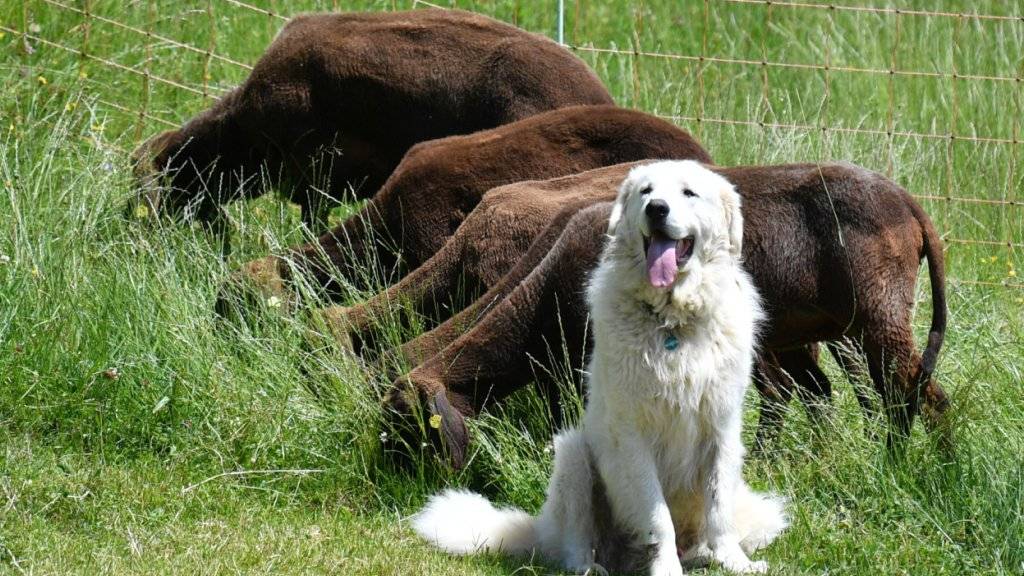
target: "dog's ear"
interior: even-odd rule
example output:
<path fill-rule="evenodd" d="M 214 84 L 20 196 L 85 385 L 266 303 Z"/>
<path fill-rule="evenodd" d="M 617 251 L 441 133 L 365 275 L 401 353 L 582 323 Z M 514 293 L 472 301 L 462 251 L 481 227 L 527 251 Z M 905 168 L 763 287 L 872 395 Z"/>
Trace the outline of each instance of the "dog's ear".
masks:
<path fill-rule="evenodd" d="M 733 186 L 725 181 L 720 191 L 720 195 L 724 213 L 726 228 L 728 232 L 729 249 L 731 254 L 736 257 L 740 256 L 742 250 L 743 222 L 740 197 Z"/>
<path fill-rule="evenodd" d="M 610 215 L 608 223 L 607 234 L 611 236 L 615 235 L 618 223 L 621 219 L 623 210 L 623 204 L 620 197 L 614 203 Z"/>
<path fill-rule="evenodd" d="M 622 217 L 625 205 L 625 200 L 630 184 L 630 180 L 628 176 L 620 186 L 618 193 L 610 214 L 608 223 L 607 234 L 613 237 L 616 233 L 618 224 Z"/>

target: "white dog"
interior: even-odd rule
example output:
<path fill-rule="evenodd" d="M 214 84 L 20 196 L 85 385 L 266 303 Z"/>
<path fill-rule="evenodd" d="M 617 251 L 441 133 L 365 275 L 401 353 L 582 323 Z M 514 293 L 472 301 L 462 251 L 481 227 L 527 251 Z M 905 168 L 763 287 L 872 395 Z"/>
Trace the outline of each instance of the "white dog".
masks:
<path fill-rule="evenodd" d="M 781 498 L 752 493 L 742 478 L 741 418 L 744 395 L 750 379 L 756 328 L 762 317 L 758 296 L 739 260 L 743 227 L 738 194 L 725 179 L 691 160 L 636 166 L 622 184 L 609 223 L 610 240 L 588 287 L 595 346 L 589 368 L 589 398 L 581 427 L 556 436 L 554 470 L 542 511 L 535 518 L 516 510 L 496 510 L 481 495 L 451 490 L 433 497 L 413 522 L 419 535 L 454 554 L 494 549 L 523 554 L 535 552 L 550 561 L 575 571 L 636 570 L 648 566 L 652 575 L 681 575 L 683 566 L 716 562 L 734 572 L 764 572 L 766 562 L 749 560 L 748 553 L 771 542 L 787 525 Z"/>

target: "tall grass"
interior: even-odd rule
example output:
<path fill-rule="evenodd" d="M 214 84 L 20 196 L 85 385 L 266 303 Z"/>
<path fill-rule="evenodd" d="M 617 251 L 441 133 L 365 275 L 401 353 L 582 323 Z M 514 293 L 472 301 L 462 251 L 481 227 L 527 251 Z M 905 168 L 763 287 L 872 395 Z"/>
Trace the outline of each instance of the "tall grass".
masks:
<path fill-rule="evenodd" d="M 232 208 L 234 251 L 222 260 L 217 242 L 198 229 L 166 224 L 148 228 L 124 218 L 123 206 L 131 187 L 125 152 L 158 127 L 100 104 L 99 98 L 180 122 L 205 105 L 202 98 L 105 68 L 37 42 L 26 55 L 20 37 L 0 37 L 0 114 L 0 542 L 0 573 L 201 572 L 509 573 L 520 563 L 494 558 L 455 560 L 430 551 L 410 537 L 401 519 L 445 483 L 473 487 L 502 502 L 537 509 L 543 497 L 555 424 L 547 399 L 529 389 L 472 423 L 474 450 L 467 470 L 452 473 L 429 447 L 406 441 L 382 419 L 378 397 L 389 382 L 379 366 L 350 357 L 342 348 L 309 343 L 307 316 L 265 302 L 253 304 L 245 322 L 220 321 L 212 312 L 219 285 L 239 263 L 303 240 L 296 211 L 269 197 Z M 749 481 L 789 495 L 794 526 L 765 556 L 784 573 L 1018 574 L 1024 567 L 1024 496 L 1023 291 L 952 282 L 950 298 L 951 323 L 937 376 L 952 393 L 958 458 L 942 462 L 925 435 L 916 429 L 906 462 L 889 462 L 867 432 L 881 425 L 864 419 L 844 377 L 825 359 L 838 392 L 827 430 L 815 436 L 804 413 L 794 405 L 778 453 L 748 464 Z M 899 69 L 1019 76 L 1024 24 L 902 16 L 883 15 L 789 9 L 711 1 L 706 27 L 702 2 L 594 2 L 568 12 L 567 37 L 576 44 L 681 54 L 708 54 L 758 60 L 822 63 L 888 69 L 895 48 Z M 877 75 L 751 67 L 581 52 L 622 104 L 662 114 L 846 127 L 886 128 L 891 97 L 895 130 L 1014 137 L 1024 105 L 1021 89 L 990 81 L 888 77 Z M 1024 179 L 1019 150 L 1007 145 L 691 122 L 683 125 L 698 135 L 720 164 L 847 159 L 889 175 L 915 194 L 1018 200 Z M 1024 208 L 930 199 L 922 203 L 950 239 L 1022 242 Z M 211 45 L 205 6 L 98 0 L 90 10 L 198 46 Z M 280 26 L 274 19 L 213 2 L 217 53 L 251 63 Z M 1018 252 L 1004 247 L 950 243 L 947 258 L 951 278 L 1001 283 L 1020 263 Z M 88 45 L 92 53 L 131 66 L 145 66 L 147 49 L 131 32 L 94 22 Z M 459 4 L 547 34 L 554 31 L 553 7 L 509 1 Z M 74 46 L 82 42 L 79 18 L 49 4 L 30 3 L 29 19 L 41 36 Z M 159 42 L 149 53 L 152 73 L 201 85 L 204 59 Z M 210 63 L 210 90 L 238 83 L 245 71 L 224 63 Z M 578 374 L 560 373 L 569 421 L 579 416 Z M 942 9 L 1009 13 L 1006 2 L 949 2 Z M 383 320 L 386 339 L 402 342 L 422 328 Z M 21 3 L 0 5 L 0 24 L 21 28 Z M 931 319 L 927 279 L 921 281 L 919 329 Z M 347 9 L 390 9 L 393 2 L 343 2 Z M 748 397 L 748 445 L 758 399 Z"/>

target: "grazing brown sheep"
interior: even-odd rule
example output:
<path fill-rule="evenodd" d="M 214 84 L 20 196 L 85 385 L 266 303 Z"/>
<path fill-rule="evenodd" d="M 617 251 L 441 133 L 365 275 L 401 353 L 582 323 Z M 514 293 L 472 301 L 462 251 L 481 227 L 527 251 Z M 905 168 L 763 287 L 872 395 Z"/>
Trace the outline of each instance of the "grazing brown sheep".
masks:
<path fill-rule="evenodd" d="M 418 142 L 495 127 L 543 112 L 568 106 L 612 104 L 612 99 L 595 74 L 578 57 L 546 38 L 467 11 L 433 9 L 386 13 L 308 14 L 290 19 L 242 84 L 177 130 L 166 131 L 147 140 L 133 155 L 142 200 L 155 211 L 182 212 L 201 221 L 218 222 L 222 202 L 261 195 L 267 185 L 282 187 L 282 192 L 302 207 L 302 219 L 312 230 L 321 231 L 326 223 L 326 209 L 351 187 L 359 198 L 374 194 L 410 148 Z"/>
<path fill-rule="evenodd" d="M 336 306 L 319 311 L 336 339 L 349 342 L 354 352 L 360 353 L 364 343 L 370 340 L 379 324 L 397 309 L 425 315 L 430 321 L 443 321 L 453 310 L 452 294 L 478 295 L 504 282 L 507 275 L 545 229 L 557 235 L 572 216 L 581 209 L 608 198 L 606 190 L 590 187 L 582 189 L 566 188 L 562 178 L 544 181 L 531 181 L 498 187 L 486 193 L 481 201 L 439 251 L 396 283 L 363 303 L 350 307 Z M 549 248 L 555 238 L 544 244 Z"/>
<path fill-rule="evenodd" d="M 769 354 L 760 360 L 762 394 L 771 409 L 764 410 L 761 435 L 772 435 L 780 410 L 774 405 L 788 400 L 793 391 L 788 379 L 763 371 L 777 363 L 788 369 L 799 387 L 826 398 L 832 389 L 807 346 L 849 338 L 861 345 L 873 383 L 883 399 L 890 422 L 889 446 L 895 450 L 908 433 L 923 396 L 929 425 L 938 421 L 948 404 L 945 393 L 931 377 L 945 331 L 946 315 L 941 241 L 920 206 L 903 190 L 882 176 L 848 164 L 805 164 L 767 167 L 712 168 L 732 182 L 744 199 L 744 261 L 763 297 L 770 317 L 761 341 Z M 425 360 L 397 381 L 389 399 L 402 413 L 422 397 L 431 413 L 441 416 L 441 437 L 455 465 L 462 464 L 468 440 L 463 418 L 477 414 L 486 402 L 498 401 L 533 379 L 550 386 L 546 372 L 535 368 L 534 362 L 545 363 L 553 351 L 568 350 L 570 367 L 581 369 L 587 347 L 584 285 L 600 253 L 611 207 L 607 202 L 581 210 L 564 226 L 541 234 L 511 273 L 468 309 L 403 347 L 406 356 Z M 932 323 L 923 357 L 917 354 L 910 323 L 918 268 L 923 257 L 928 261 L 933 299 Z M 545 196 L 555 187 L 564 190 L 604 190 L 609 201 L 632 164 L 604 168 L 546 183 Z"/>
<path fill-rule="evenodd" d="M 608 106 L 580 106 L 551 111 L 494 129 L 421 143 L 411 149 L 378 193 L 358 213 L 313 243 L 296 248 L 282 258 L 270 257 L 248 263 L 230 284 L 243 287 L 254 285 L 275 294 L 284 288 L 290 277 L 290 269 L 283 260 L 288 259 L 330 293 L 338 293 L 345 284 L 363 287 L 368 264 L 372 274 L 383 275 L 397 264 L 396 250 L 401 253 L 402 264 L 410 270 L 418 267 L 442 247 L 489 189 L 516 181 L 552 178 L 613 164 L 647 158 L 712 160 L 688 133 L 665 121 L 640 112 Z"/>

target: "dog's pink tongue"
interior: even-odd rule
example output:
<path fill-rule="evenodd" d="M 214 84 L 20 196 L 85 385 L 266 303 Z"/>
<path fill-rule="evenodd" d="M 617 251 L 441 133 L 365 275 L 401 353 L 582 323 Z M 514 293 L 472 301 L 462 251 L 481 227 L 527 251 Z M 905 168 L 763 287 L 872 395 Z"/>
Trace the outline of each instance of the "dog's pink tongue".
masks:
<path fill-rule="evenodd" d="M 665 236 L 656 234 L 651 237 L 650 244 L 647 251 L 647 266 L 649 278 L 652 285 L 659 288 L 669 287 L 674 281 L 677 273 L 676 241 Z"/>

